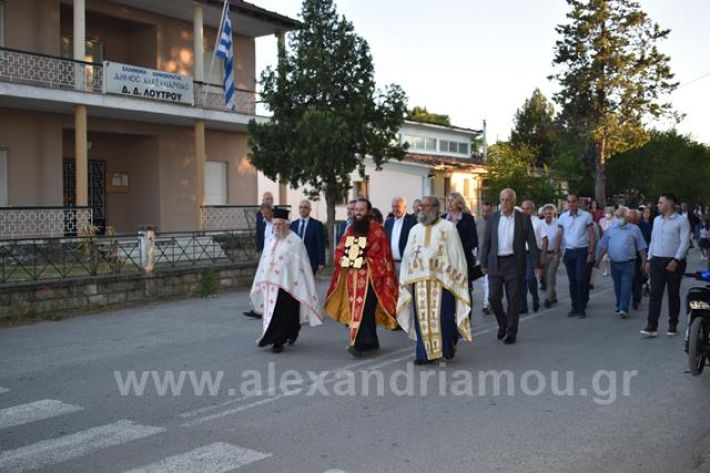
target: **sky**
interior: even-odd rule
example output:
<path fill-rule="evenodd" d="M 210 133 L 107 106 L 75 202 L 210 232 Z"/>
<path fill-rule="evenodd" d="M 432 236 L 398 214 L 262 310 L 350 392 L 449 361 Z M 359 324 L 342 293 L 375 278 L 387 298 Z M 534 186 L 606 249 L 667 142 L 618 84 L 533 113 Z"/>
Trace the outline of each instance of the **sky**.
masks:
<path fill-rule="evenodd" d="M 564 0 L 336 0 L 337 11 L 352 22 L 357 33 L 368 41 L 373 56 L 377 86 L 395 83 L 401 85 L 408 95 L 409 107 L 424 106 L 431 112 L 449 115 L 453 125 L 478 129 L 486 119 L 488 143 L 508 139 L 515 113 L 537 86 L 549 99 L 557 89 L 555 83 L 546 78 L 555 71 L 552 65 L 554 45 L 558 37 L 554 26 L 564 22 L 568 7 Z M 668 98 L 676 110 L 687 115 L 677 128 L 681 133 L 690 135 L 694 139 L 710 145 L 710 0 L 638 0 L 643 10 L 662 27 L 672 29 L 669 38 L 659 44 L 659 49 L 671 57 L 670 65 L 681 85 Z M 276 41 L 273 36 L 257 39 L 257 79 L 262 69 L 276 62 Z M 302 4 L 299 0 L 250 0 L 261 7 L 297 18 Z M 669 123 L 657 123 L 656 128 L 667 128 Z"/>

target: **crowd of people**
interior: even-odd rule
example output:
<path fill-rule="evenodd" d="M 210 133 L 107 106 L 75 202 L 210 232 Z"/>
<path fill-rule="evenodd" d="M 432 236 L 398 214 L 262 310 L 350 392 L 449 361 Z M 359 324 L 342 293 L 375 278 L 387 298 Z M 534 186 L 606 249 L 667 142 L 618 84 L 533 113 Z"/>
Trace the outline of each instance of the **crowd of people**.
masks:
<path fill-rule="evenodd" d="M 261 256 L 251 292 L 252 309 L 244 315 L 263 319 L 259 346 L 271 346 L 274 353 L 283 351 L 284 345 L 296 343 L 301 324 L 320 325 L 324 314 L 349 327 L 348 350 L 355 357 L 379 349 L 377 327 L 403 331 L 416 342 L 414 363 L 423 364 L 454 357 L 459 339 L 471 340 L 473 281 L 483 277 L 481 300 L 483 315 L 494 314 L 498 327 L 497 338 L 507 345 L 517 342 L 520 315 L 558 304 L 557 273 L 560 262 L 565 265 L 570 299 L 568 317 L 585 318 L 597 271 L 613 279 L 616 317 L 624 319 L 641 305 L 644 290 L 650 294 L 646 326 L 640 333 L 646 337 L 657 337 L 664 293 L 667 288 L 668 308 L 667 336 L 678 334 L 681 278 L 687 267 L 686 256 L 695 239 L 705 260 L 710 256 L 710 206 L 699 205 L 690 210 L 671 193 L 660 195 L 655 210 L 653 205 L 600 207 L 593 199 L 585 207 L 576 194 L 567 195 L 561 213 L 552 202 L 538 207 L 529 199 L 519 204 L 514 189 L 501 190 L 497 204 L 485 202 L 477 219 L 461 194 L 452 191 L 443 203 L 431 195 L 415 200 L 410 214 L 404 198 L 396 196 L 386 217 L 365 198 L 352 199 L 347 205 L 347 219 L 336 229 L 333 274 L 323 306 L 316 291 L 315 276 L 323 271 L 326 259 L 326 238 L 323 223 L 310 216 L 312 207 L 308 200 L 300 201 L 297 219 L 290 221 L 288 209 L 273 206 L 273 195 L 265 192 L 257 219 L 256 244 Z"/>

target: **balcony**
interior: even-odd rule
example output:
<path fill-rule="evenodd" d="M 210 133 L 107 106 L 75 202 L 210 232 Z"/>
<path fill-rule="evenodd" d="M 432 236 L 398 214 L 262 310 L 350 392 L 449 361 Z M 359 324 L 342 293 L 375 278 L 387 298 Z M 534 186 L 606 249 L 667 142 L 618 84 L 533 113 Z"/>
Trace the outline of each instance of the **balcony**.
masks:
<path fill-rule="evenodd" d="M 104 94 L 104 69 L 102 64 L 85 62 L 6 48 L 0 48 L 0 81 L 16 84 L 29 85 L 50 89 L 84 92 L 94 94 Z M 224 106 L 224 93 L 221 86 L 193 81 L 193 104 L 183 106 L 233 113 Z M 236 88 L 235 92 L 236 114 L 256 115 L 256 104 L 259 99 L 258 92 Z M 133 100 L 148 103 L 156 103 L 147 99 L 130 97 Z"/>

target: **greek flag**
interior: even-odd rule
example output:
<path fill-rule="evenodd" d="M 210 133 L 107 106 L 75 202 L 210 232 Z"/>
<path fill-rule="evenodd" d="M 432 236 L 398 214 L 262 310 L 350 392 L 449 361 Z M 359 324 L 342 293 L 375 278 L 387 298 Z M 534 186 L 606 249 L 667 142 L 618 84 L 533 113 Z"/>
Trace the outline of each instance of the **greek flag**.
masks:
<path fill-rule="evenodd" d="M 225 100 L 225 108 L 236 111 L 235 98 L 235 89 L 234 76 L 233 59 L 234 55 L 233 51 L 232 30 L 229 5 L 229 0 L 226 0 L 226 7 L 218 47 L 216 52 L 216 56 L 222 58 L 224 62 L 224 76 L 223 81 Z"/>

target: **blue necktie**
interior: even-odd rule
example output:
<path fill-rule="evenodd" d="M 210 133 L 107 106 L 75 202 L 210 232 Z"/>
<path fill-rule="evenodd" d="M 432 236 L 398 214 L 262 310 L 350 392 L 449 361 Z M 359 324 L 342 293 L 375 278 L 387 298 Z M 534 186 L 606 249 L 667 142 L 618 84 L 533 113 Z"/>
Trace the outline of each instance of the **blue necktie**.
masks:
<path fill-rule="evenodd" d="M 305 220 L 301 218 L 300 223 L 299 235 L 303 240 L 304 234 L 305 224 Z"/>

